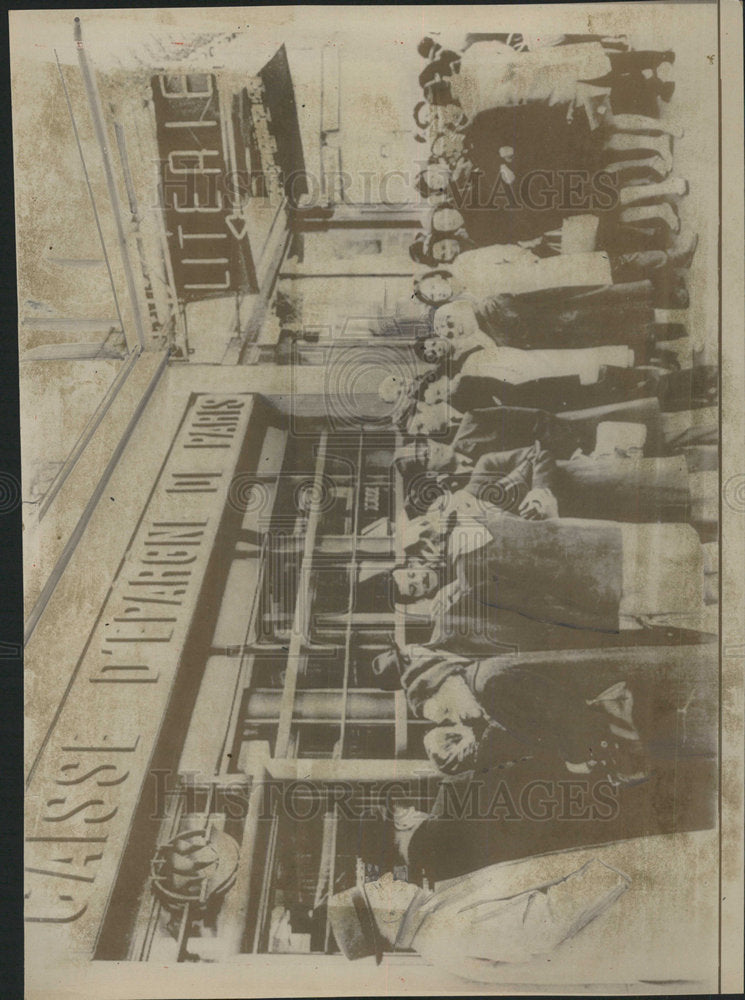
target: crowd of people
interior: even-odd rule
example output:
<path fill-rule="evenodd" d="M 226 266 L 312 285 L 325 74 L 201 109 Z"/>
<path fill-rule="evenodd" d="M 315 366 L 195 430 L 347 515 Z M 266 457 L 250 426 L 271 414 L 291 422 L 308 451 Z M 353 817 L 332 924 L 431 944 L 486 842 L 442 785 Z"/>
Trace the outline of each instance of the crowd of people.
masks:
<path fill-rule="evenodd" d="M 397 860 L 435 883 L 536 854 L 712 825 L 711 804 L 702 790 L 711 787 L 715 706 L 712 643 L 717 631 L 718 372 L 700 362 L 703 345 L 686 325 L 687 274 L 697 250 L 697 236 L 681 227 L 679 208 L 689 186 L 673 172 L 673 140 L 682 133 L 659 119 L 659 106 L 672 98 L 673 51 L 633 51 L 623 38 L 479 35 L 452 46 L 427 36 L 420 44 L 422 98 L 413 113 L 429 156 L 415 183 L 430 207 L 427 224 L 411 245 L 415 296 L 429 309 L 429 321 L 415 345 L 415 370 L 391 373 L 378 388 L 401 435 L 396 460 L 405 499 L 397 534 L 402 561 L 392 570 L 392 592 L 419 637 L 378 655 L 373 665 L 380 687 L 403 689 L 412 715 L 433 723 L 424 740 L 427 756 L 445 778 L 431 813 L 401 801 L 391 812 Z M 562 822 L 483 822 L 495 795 L 505 809 L 533 782 L 583 780 L 593 794 L 612 789 L 614 815 L 562 816 Z M 453 783 L 477 805 L 472 819 L 447 814 L 447 793 Z"/>
<path fill-rule="evenodd" d="M 622 39 L 604 39 L 593 36 L 561 36 L 528 43 L 516 36 L 467 36 L 459 49 L 446 48 L 431 38 L 422 39 L 419 49 L 427 64 L 419 77 L 424 95 L 413 111 L 421 142 L 429 147 L 428 156 L 416 180 L 417 192 L 431 204 L 429 224 L 410 248 L 415 263 L 431 268 L 450 264 L 460 252 L 492 245 L 523 243 L 539 257 L 554 255 L 567 240 L 558 231 L 568 217 L 601 209 L 595 248 L 617 254 L 646 250 L 678 232 L 680 224 L 675 202 L 687 193 L 686 180 L 673 176 L 673 140 L 683 132 L 657 118 L 660 102 L 670 101 L 675 86 L 669 78 L 676 57 L 669 51 L 631 51 Z M 589 240 L 588 230 L 583 228 L 571 238 Z M 488 263 L 495 251 L 480 256 Z"/>

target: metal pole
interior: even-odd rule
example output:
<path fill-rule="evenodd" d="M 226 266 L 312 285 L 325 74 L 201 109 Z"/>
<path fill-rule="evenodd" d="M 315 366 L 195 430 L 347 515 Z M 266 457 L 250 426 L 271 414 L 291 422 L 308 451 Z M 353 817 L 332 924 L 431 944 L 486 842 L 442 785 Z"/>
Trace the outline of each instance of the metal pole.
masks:
<path fill-rule="evenodd" d="M 110 283 L 118 319 L 126 344 L 126 333 L 124 321 L 121 312 L 116 288 L 99 216 L 98 210 L 89 175 L 73 109 L 67 86 L 57 53 L 55 49 L 55 57 L 62 86 L 66 101 L 88 191 Z M 66 321 L 78 326 L 79 320 Z M 24 321 L 24 325 L 28 325 L 28 321 Z"/>
<path fill-rule="evenodd" d="M 133 271 L 128 253 L 126 237 L 119 204 L 119 200 L 112 168 L 99 92 L 83 45 L 81 20 L 77 16 L 74 20 L 74 34 L 80 67 L 89 103 L 94 129 L 101 153 L 109 196 L 114 217 L 130 303 L 132 311 L 140 349 L 147 349 L 147 344 L 140 311 Z"/>

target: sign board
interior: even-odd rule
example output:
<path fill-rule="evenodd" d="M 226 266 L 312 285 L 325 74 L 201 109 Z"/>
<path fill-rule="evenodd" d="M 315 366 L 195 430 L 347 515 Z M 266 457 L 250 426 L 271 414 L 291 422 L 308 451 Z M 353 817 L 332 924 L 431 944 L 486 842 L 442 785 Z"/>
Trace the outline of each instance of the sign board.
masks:
<path fill-rule="evenodd" d="M 182 300 L 187 301 L 239 292 L 256 293 L 258 288 L 245 217 L 241 211 L 240 182 L 237 172 L 235 144 L 243 141 L 235 133 L 229 107 L 223 117 L 216 77 L 211 74 L 159 75 L 151 79 L 161 170 L 161 194 L 168 244 L 177 292 Z"/>
<path fill-rule="evenodd" d="M 25 841 L 25 917 L 28 937 L 40 948 L 74 948 L 91 956 L 175 679 L 252 410 L 252 395 L 194 395 L 146 508 L 132 538 L 29 781 L 27 799 L 29 809 Z"/>

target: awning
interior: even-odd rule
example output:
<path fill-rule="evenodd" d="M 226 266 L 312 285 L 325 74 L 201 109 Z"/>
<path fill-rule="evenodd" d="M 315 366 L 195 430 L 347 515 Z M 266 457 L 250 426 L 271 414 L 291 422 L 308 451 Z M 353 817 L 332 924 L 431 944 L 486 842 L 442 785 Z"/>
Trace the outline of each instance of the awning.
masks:
<path fill-rule="evenodd" d="M 285 180 L 285 193 L 291 203 L 295 203 L 300 196 L 308 191 L 303 150 L 294 90 L 284 43 L 259 73 L 264 89 L 264 103 L 271 117 L 271 126 L 277 147 L 276 159 Z"/>

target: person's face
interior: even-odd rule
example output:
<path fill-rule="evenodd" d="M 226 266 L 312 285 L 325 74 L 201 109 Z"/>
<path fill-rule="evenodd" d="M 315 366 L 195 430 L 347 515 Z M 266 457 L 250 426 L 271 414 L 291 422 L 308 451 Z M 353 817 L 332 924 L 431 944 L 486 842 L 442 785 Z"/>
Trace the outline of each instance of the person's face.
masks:
<path fill-rule="evenodd" d="M 412 436 L 430 436 L 445 433 L 450 425 L 447 404 L 441 404 L 432 405 L 424 403 L 418 407 L 407 428 L 407 433 Z"/>
<path fill-rule="evenodd" d="M 450 279 L 443 275 L 433 274 L 422 279 L 419 285 L 420 294 L 429 302 L 435 304 L 447 302 L 451 297 L 452 291 Z"/>
<path fill-rule="evenodd" d="M 447 157 L 450 151 L 455 150 L 458 146 L 462 147 L 463 143 L 463 136 L 458 133 L 449 130 L 446 132 L 439 131 L 432 140 L 430 148 L 433 155 L 440 157 Z"/>
<path fill-rule="evenodd" d="M 463 307 L 468 304 L 460 302 L 456 307 L 455 303 L 442 306 L 437 310 L 434 317 L 433 326 L 436 335 L 450 341 L 469 335 L 474 332 L 477 325 L 472 310 Z"/>
<path fill-rule="evenodd" d="M 446 263 L 453 261 L 459 255 L 460 248 L 458 240 L 451 238 L 441 238 L 433 243 L 432 248 L 432 255 L 437 262 Z"/>
<path fill-rule="evenodd" d="M 392 404 L 396 402 L 404 389 L 404 380 L 400 375 L 392 374 L 385 378 L 380 384 L 378 388 L 378 393 L 382 401 Z"/>
<path fill-rule="evenodd" d="M 431 337 L 424 340 L 424 355 L 427 362 L 435 364 L 448 356 L 450 348 L 447 341 L 439 337 Z"/>
<path fill-rule="evenodd" d="M 400 568 L 393 571 L 394 582 L 398 591 L 401 595 L 415 599 L 424 597 L 433 593 L 437 587 L 438 579 L 436 571 L 430 568 L 423 566 L 419 567 L 412 567 Z"/>
<path fill-rule="evenodd" d="M 422 717 L 438 725 L 445 724 L 465 724 L 483 717 L 483 712 L 475 697 L 463 678 L 458 675 L 452 675 L 447 678 L 436 692 L 424 702 L 422 709 Z"/>
<path fill-rule="evenodd" d="M 441 442 L 431 441 L 428 446 L 427 468 L 437 470 L 443 469 L 449 465 L 453 455 L 452 447 Z"/>
<path fill-rule="evenodd" d="M 410 830 L 415 828 L 428 818 L 428 814 L 416 809 L 413 805 L 403 805 L 394 803 L 392 810 L 394 825 L 397 830 L 403 831 Z"/>
<path fill-rule="evenodd" d="M 427 196 L 427 202 L 430 206 L 435 207 L 447 203 L 449 199 L 449 195 L 447 191 L 444 190 L 431 192 Z"/>
<path fill-rule="evenodd" d="M 424 745 L 427 755 L 436 765 L 444 770 L 456 768 L 464 769 L 476 750 L 476 738 L 473 730 L 470 726 L 460 725 L 439 725 L 427 732 L 424 738 Z"/>
<path fill-rule="evenodd" d="M 424 395 L 424 402 L 429 405 L 435 405 L 445 402 L 449 399 L 449 380 L 443 376 L 427 386 Z"/>
<path fill-rule="evenodd" d="M 409 422 L 406 429 L 408 434 L 412 436 L 426 436 L 430 434 L 429 423 L 426 412 L 422 412 L 421 407 L 418 407 Z"/>
<path fill-rule="evenodd" d="M 432 229 L 437 232 L 446 233 L 454 232 L 464 225 L 464 220 L 462 215 L 457 209 L 446 206 L 442 206 L 433 212 L 432 221 Z"/>
<path fill-rule="evenodd" d="M 430 191 L 434 193 L 442 194 L 446 192 L 448 184 L 449 175 L 449 171 L 446 166 L 436 165 L 430 165 L 424 172 L 424 180 Z"/>

